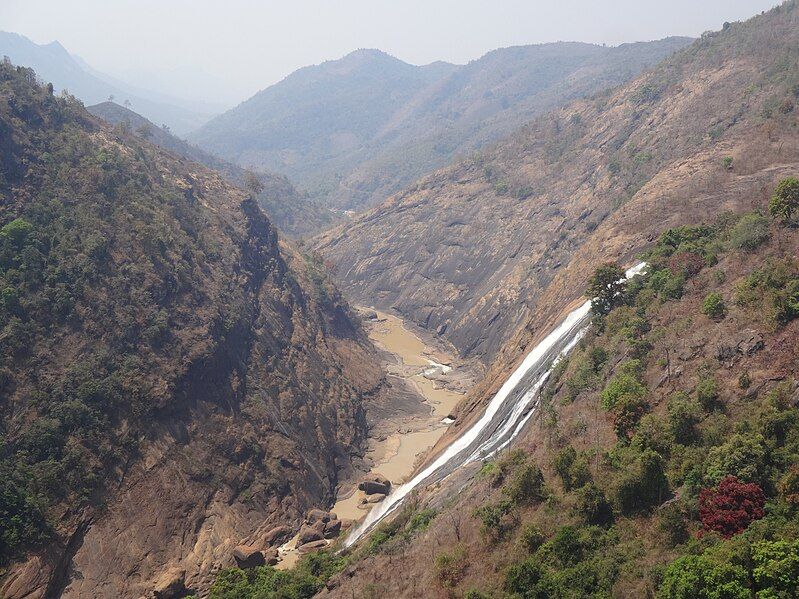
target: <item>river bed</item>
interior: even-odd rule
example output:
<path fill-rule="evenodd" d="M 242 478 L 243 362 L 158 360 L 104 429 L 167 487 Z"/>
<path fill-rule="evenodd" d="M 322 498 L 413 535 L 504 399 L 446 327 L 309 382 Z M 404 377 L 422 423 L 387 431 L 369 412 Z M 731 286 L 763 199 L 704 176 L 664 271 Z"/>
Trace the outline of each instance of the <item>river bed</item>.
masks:
<path fill-rule="evenodd" d="M 396 316 L 374 310 L 378 318 L 364 321 L 367 333 L 375 345 L 386 352 L 391 359 L 386 365 L 388 375 L 402 379 L 419 394 L 419 401 L 429 406 L 429 418 L 415 418 L 408 422 L 397 421 L 395 431 L 378 439 L 371 438 L 367 452 L 373 464 L 370 472 L 382 474 L 396 486 L 407 480 L 413 473 L 422 458 L 436 443 L 448 428 L 447 418 L 464 395 L 449 383 L 460 377 L 459 366 L 451 354 L 440 347 L 433 347 L 405 326 L 402 320 Z M 356 521 L 362 519 L 375 504 L 364 504 L 365 494 L 357 489 L 357 480 L 339 490 L 338 498 L 331 510 L 341 519 Z M 278 568 L 288 568 L 295 564 L 298 558 L 295 538 L 281 547 Z"/>

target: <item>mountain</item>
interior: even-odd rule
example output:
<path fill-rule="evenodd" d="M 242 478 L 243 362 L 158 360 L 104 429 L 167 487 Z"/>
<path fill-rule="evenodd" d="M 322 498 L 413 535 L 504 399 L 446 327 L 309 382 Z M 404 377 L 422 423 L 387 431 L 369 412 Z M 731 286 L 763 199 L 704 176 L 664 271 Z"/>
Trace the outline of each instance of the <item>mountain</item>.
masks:
<path fill-rule="evenodd" d="M 747 23 L 728 24 L 722 32 L 710 33 L 618 90 L 576 103 L 537 119 L 511 137 L 427 177 L 351 223 L 320 238 L 316 246 L 338 269 L 337 277 L 352 299 L 392 309 L 447 338 L 462 352 L 491 364 L 515 331 L 527 326 L 545 298 L 555 308 L 578 296 L 592 266 L 602 259 L 630 258 L 667 227 L 698 222 L 715 212 L 758 203 L 779 174 L 793 172 L 796 158 L 796 61 L 791 44 L 798 42 L 795 11 L 790 6 Z M 544 295 L 553 284 L 559 285 L 559 296 Z"/>
<path fill-rule="evenodd" d="M 329 227 L 339 219 L 333 212 L 301 196 L 287 178 L 278 174 L 261 172 L 256 175 L 262 188 L 256 195 L 256 199 L 279 230 L 294 238 L 304 237 Z M 208 153 L 179 138 L 166 129 L 157 126 L 137 113 L 113 102 L 105 102 L 86 108 L 89 112 L 113 125 L 124 124 L 134 133 L 167 150 L 188 160 L 200 163 L 223 174 L 231 183 L 243 188 L 247 183 L 248 173 L 243 169 Z"/>
<path fill-rule="evenodd" d="M 0 595 L 7 599 L 26 597 L 141 597 L 165 579 L 202 593 L 212 572 L 232 560 L 233 547 L 280 524 L 297 523 L 308 508 L 329 502 L 341 477 L 362 452 L 366 431 L 365 406 L 384 385 L 374 348 L 313 255 L 304 255 L 281 240 L 254 200 L 215 172 L 160 149 L 123 128 L 112 128 L 88 113 L 75 98 L 54 96 L 32 70 L 0 63 L 0 518 Z"/>
<path fill-rule="evenodd" d="M 471 463 L 434 484 L 418 486 L 404 504 L 355 546 L 301 560 L 294 573 L 316 587 L 303 597 L 625 598 L 690 599 L 698 597 L 795 597 L 799 591 L 799 307 L 799 133 L 795 108 L 799 97 L 799 3 L 791 0 L 747 22 L 727 24 L 610 95 L 575 103 L 541 119 L 482 154 L 433 175 L 323 240 L 321 247 L 339 263 L 339 275 L 357 293 L 398 307 L 419 306 L 416 320 L 447 335 L 453 322 L 441 322 L 437 308 L 454 315 L 449 297 L 462 297 L 461 335 L 470 316 L 477 321 L 471 332 L 493 366 L 457 410 L 450 431 L 418 468 L 424 473 L 455 439 L 488 416 L 485 407 L 511 383 L 519 426 L 513 443 L 495 455 L 461 455 Z M 513 377 L 530 357 L 546 358 L 542 343 L 584 305 L 587 295 L 600 295 L 587 328 L 572 330 L 572 350 L 537 380 Z M 213 588 L 213 598 L 280 597 L 282 580 L 265 568 L 244 574 L 221 572 Z M 623 266 L 645 261 L 644 275 L 622 284 Z M 476 291 L 458 296 L 471 275 Z M 774 209 L 793 205 L 792 215 Z M 480 320 L 485 305 L 492 318 Z"/>
<path fill-rule="evenodd" d="M 418 177 L 450 162 L 454 158 L 508 134 L 531 118 L 575 98 L 587 96 L 625 81 L 691 41 L 684 38 L 672 38 L 656 42 L 624 45 L 614 48 L 572 42 L 500 49 L 464 66 L 441 63 L 415 67 L 376 50 L 358 50 L 338 60 L 302 69 L 203 126 L 190 137 L 202 147 L 240 165 L 283 172 L 309 192 L 330 205 L 346 209 L 370 207 Z"/>
<path fill-rule="evenodd" d="M 105 101 L 112 95 L 120 102 L 127 100 L 139 112 L 156 123 L 165 123 L 179 134 L 184 134 L 204 124 L 212 116 L 211 112 L 198 111 L 196 106 L 187 107 L 178 99 L 135 88 L 96 71 L 79 58 L 72 56 L 58 41 L 43 45 L 36 44 L 24 36 L 13 33 L 0 31 L 0 56 L 7 56 L 14 64 L 33 68 L 42 80 L 53 84 L 56 91 L 66 90 L 88 105 Z"/>
<path fill-rule="evenodd" d="M 799 347 L 799 229 L 769 222 L 753 236 L 751 223 L 763 217 L 750 211 L 726 214 L 723 219 L 670 230 L 652 244 L 650 273 L 626 287 L 626 297 L 589 329 L 567 360 L 560 363 L 542 391 L 539 410 L 509 450 L 475 462 L 437 484 L 421 490 L 360 544 L 342 554 L 299 563 L 297 572 L 322 572 L 317 598 L 384 597 L 406 598 L 441 596 L 485 599 L 501 597 L 667 599 L 706 597 L 794 597 L 799 590 L 799 573 L 793 566 L 799 553 L 799 497 Z M 239 595 L 272 597 L 255 576 L 237 587 Z M 213 587 L 217 599 L 237 597 L 226 589 L 224 573 Z"/>

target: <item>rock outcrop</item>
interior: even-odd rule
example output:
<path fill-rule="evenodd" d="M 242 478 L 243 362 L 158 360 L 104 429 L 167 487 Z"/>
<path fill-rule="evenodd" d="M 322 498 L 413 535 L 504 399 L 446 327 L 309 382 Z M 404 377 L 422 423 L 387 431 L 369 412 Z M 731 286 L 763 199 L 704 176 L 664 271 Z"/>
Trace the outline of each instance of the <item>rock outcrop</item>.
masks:
<path fill-rule="evenodd" d="M 377 473 L 371 473 L 364 478 L 358 485 L 358 489 L 364 492 L 368 495 L 379 494 L 386 495 L 390 492 L 391 486 L 391 482 L 383 476 Z"/>

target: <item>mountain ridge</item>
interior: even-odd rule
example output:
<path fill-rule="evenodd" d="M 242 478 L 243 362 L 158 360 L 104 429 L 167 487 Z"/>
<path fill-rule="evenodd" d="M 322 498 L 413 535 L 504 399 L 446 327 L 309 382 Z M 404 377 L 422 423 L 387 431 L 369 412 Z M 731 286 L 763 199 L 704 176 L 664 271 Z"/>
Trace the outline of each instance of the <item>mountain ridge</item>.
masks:
<path fill-rule="evenodd" d="M 43 80 L 52 83 L 57 91 L 66 90 L 88 104 L 94 104 L 104 101 L 111 96 L 130 100 L 138 110 L 155 122 L 168 124 L 179 133 L 184 134 L 204 123 L 211 116 L 176 104 L 176 99 L 161 98 L 154 92 L 135 89 L 107 75 L 98 72 L 81 59 L 74 56 L 57 40 L 48 44 L 40 45 L 17 33 L 0 31 L 0 56 L 6 55 L 16 64 L 34 69 Z"/>
<path fill-rule="evenodd" d="M 575 97 L 591 94 L 627 80 L 630 76 L 687 43 L 687 38 L 668 38 L 662 41 L 626 45 L 614 48 L 578 43 L 560 43 L 499 49 L 463 66 L 440 62 L 416 67 L 376 50 L 363 50 L 348 54 L 345 58 L 301 69 L 190 134 L 190 140 L 234 163 L 284 172 L 300 186 L 332 207 L 355 210 L 370 206 L 419 176 L 450 161 L 457 153 L 465 153 L 515 129 L 530 118 Z"/>

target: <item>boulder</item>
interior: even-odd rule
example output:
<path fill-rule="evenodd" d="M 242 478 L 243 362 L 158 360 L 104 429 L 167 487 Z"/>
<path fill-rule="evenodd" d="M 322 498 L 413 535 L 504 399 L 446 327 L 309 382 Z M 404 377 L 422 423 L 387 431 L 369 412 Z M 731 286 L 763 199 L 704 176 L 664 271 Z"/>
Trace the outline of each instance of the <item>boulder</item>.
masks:
<path fill-rule="evenodd" d="M 324 540 L 318 540 L 299 545 L 298 548 L 299 553 L 308 553 L 318 551 L 325 548 L 327 546 L 327 542 Z"/>
<path fill-rule="evenodd" d="M 339 520 L 331 520 L 325 524 L 324 533 L 324 538 L 327 539 L 333 538 L 339 535 L 342 527 L 342 522 Z"/>
<path fill-rule="evenodd" d="M 320 520 L 310 524 L 304 524 L 299 531 L 297 544 L 301 545 L 324 539 L 325 524 L 326 523 Z"/>
<path fill-rule="evenodd" d="M 716 357 L 718 361 L 723 362 L 731 360 L 738 356 L 745 356 L 749 357 L 760 351 L 764 348 L 764 341 L 762 336 L 755 330 L 747 329 L 725 338 L 718 343 L 716 350 Z"/>
<path fill-rule="evenodd" d="M 233 556 L 238 567 L 242 569 L 251 568 L 264 565 L 265 561 L 264 553 L 259 549 L 252 546 L 240 545 L 233 549 Z"/>
<path fill-rule="evenodd" d="M 358 488 L 363 491 L 368 495 L 379 494 L 386 495 L 390 492 L 391 482 L 386 478 L 379 474 L 375 473 L 369 475 L 359 484 Z"/>
<path fill-rule="evenodd" d="M 156 599 L 176 599 L 185 595 L 187 591 L 185 587 L 185 570 L 176 567 L 172 567 L 159 576 L 155 583 L 152 596 Z"/>
<path fill-rule="evenodd" d="M 363 320 L 376 320 L 378 319 L 378 315 L 376 311 L 370 309 L 366 309 L 361 312 Z"/>
<path fill-rule="evenodd" d="M 292 536 L 292 532 L 290 528 L 286 526 L 276 526 L 265 533 L 263 539 L 265 547 L 269 547 L 282 544 Z"/>
<path fill-rule="evenodd" d="M 277 564 L 279 560 L 279 555 L 277 549 L 269 549 L 263 552 L 265 563 L 266 565 L 273 566 Z"/>
<path fill-rule="evenodd" d="M 386 498 L 386 495 L 381 493 L 377 493 L 369 496 L 368 501 L 369 504 L 373 504 L 378 503 L 382 501 Z"/>
<path fill-rule="evenodd" d="M 305 522 L 308 524 L 312 524 L 318 521 L 326 522 L 330 520 L 330 514 L 324 510 L 318 509 L 311 509 L 307 514 Z"/>

